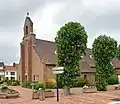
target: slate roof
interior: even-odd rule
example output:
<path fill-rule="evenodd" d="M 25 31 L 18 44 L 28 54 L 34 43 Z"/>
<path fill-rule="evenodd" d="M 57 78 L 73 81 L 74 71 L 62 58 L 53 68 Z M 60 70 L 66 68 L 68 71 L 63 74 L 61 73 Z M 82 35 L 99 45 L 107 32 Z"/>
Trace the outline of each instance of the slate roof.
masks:
<path fill-rule="evenodd" d="M 39 57 L 45 60 L 46 64 L 51 64 L 55 65 L 56 63 L 55 47 L 55 43 L 51 41 L 44 40 L 38 39 L 36 39 L 36 43 L 37 53 Z M 90 50 L 88 47 L 87 52 L 85 57 L 84 55 L 83 61 L 80 63 L 82 63 L 82 67 L 81 72 L 95 72 L 91 67 L 92 61 L 89 56 L 92 54 L 91 48 Z"/>
<path fill-rule="evenodd" d="M 56 63 L 56 58 L 55 51 L 56 45 L 55 47 L 55 42 L 45 40 L 37 39 L 36 40 L 36 45 L 38 56 L 43 59 L 44 59 L 44 60 L 46 64 L 50 64 L 55 65 Z M 89 48 L 87 48 L 87 50 L 86 54 L 83 58 L 83 61 L 82 59 L 80 64 L 81 68 L 81 72 L 95 72 L 93 60 L 90 56 L 91 54 L 92 56 L 92 50 Z M 116 69 L 120 68 L 120 61 L 117 59 L 113 59 L 112 63 L 113 65 Z"/>
<path fill-rule="evenodd" d="M 56 60 L 55 49 L 55 43 L 51 41 L 44 40 L 38 39 L 36 39 L 36 44 L 37 52 L 40 58 L 44 59 L 47 65 L 48 64 L 56 64 Z"/>
<path fill-rule="evenodd" d="M 33 23 L 31 19 L 29 18 L 31 17 L 26 17 L 24 25 L 25 24 L 26 25 L 30 25 L 28 24 L 33 25 Z"/>

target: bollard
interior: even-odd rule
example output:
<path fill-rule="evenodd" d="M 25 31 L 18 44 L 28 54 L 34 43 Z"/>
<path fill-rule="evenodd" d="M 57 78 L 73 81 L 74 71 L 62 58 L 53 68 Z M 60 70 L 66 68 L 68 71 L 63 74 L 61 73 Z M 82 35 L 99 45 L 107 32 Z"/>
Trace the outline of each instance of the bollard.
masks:
<path fill-rule="evenodd" d="M 39 100 L 41 101 L 45 100 L 45 98 L 44 89 L 43 91 L 40 87 L 39 89 Z"/>

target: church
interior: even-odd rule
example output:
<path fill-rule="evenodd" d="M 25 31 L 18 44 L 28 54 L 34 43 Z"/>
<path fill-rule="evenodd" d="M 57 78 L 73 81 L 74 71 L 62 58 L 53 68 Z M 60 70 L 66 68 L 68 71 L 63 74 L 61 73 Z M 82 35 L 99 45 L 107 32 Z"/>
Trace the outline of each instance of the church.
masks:
<path fill-rule="evenodd" d="M 22 41 L 20 44 L 21 51 L 20 54 L 20 58 L 18 67 L 17 71 L 18 71 L 17 75 L 17 79 L 21 81 L 30 81 L 30 82 L 34 81 L 38 81 L 45 82 L 49 79 L 51 79 L 55 78 L 55 76 L 52 72 L 52 68 L 56 66 L 56 64 L 55 43 L 51 41 L 39 39 L 36 39 L 36 34 L 34 34 L 33 29 L 33 23 L 30 17 L 28 16 L 26 16 L 24 24 L 24 33 Z M 91 49 L 88 48 L 85 57 L 84 55 L 81 61 L 80 66 L 81 71 L 80 76 L 87 79 L 90 83 L 94 83 L 95 79 L 95 69 L 93 63 L 92 53 Z M 117 62 L 116 60 L 115 62 Z M 116 66 L 116 63 L 115 64 Z"/>

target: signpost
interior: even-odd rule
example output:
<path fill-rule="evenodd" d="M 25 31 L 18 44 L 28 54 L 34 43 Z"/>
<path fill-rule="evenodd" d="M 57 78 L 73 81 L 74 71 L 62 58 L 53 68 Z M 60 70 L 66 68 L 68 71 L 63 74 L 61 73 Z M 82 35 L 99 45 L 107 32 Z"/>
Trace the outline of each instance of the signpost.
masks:
<path fill-rule="evenodd" d="M 34 88 L 35 84 L 33 83 L 29 84 L 32 86 L 32 100 L 34 97 Z"/>
<path fill-rule="evenodd" d="M 57 93 L 57 100 L 59 103 L 59 95 L 58 82 L 58 75 L 63 73 L 64 72 L 63 68 L 64 70 L 64 67 L 54 67 L 53 69 L 52 67 L 53 74 L 56 74 L 56 81 Z"/>

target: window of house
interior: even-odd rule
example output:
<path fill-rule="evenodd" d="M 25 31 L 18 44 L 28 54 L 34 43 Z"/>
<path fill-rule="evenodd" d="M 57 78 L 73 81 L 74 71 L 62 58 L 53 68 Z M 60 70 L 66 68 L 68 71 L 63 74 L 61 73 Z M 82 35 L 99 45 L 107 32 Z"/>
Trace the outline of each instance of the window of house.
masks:
<path fill-rule="evenodd" d="M 15 80 L 15 77 L 11 77 L 11 80 Z"/>
<path fill-rule="evenodd" d="M 19 75 L 19 79 L 20 81 L 20 77 Z"/>
<path fill-rule="evenodd" d="M 34 75 L 33 78 L 34 81 L 38 81 L 39 79 L 39 75 Z"/>
<path fill-rule="evenodd" d="M 28 26 L 26 26 L 26 34 L 28 34 Z"/>
<path fill-rule="evenodd" d="M 11 72 L 11 75 L 15 75 L 15 72 Z"/>
<path fill-rule="evenodd" d="M 6 72 L 6 75 L 8 75 L 8 72 Z"/>

